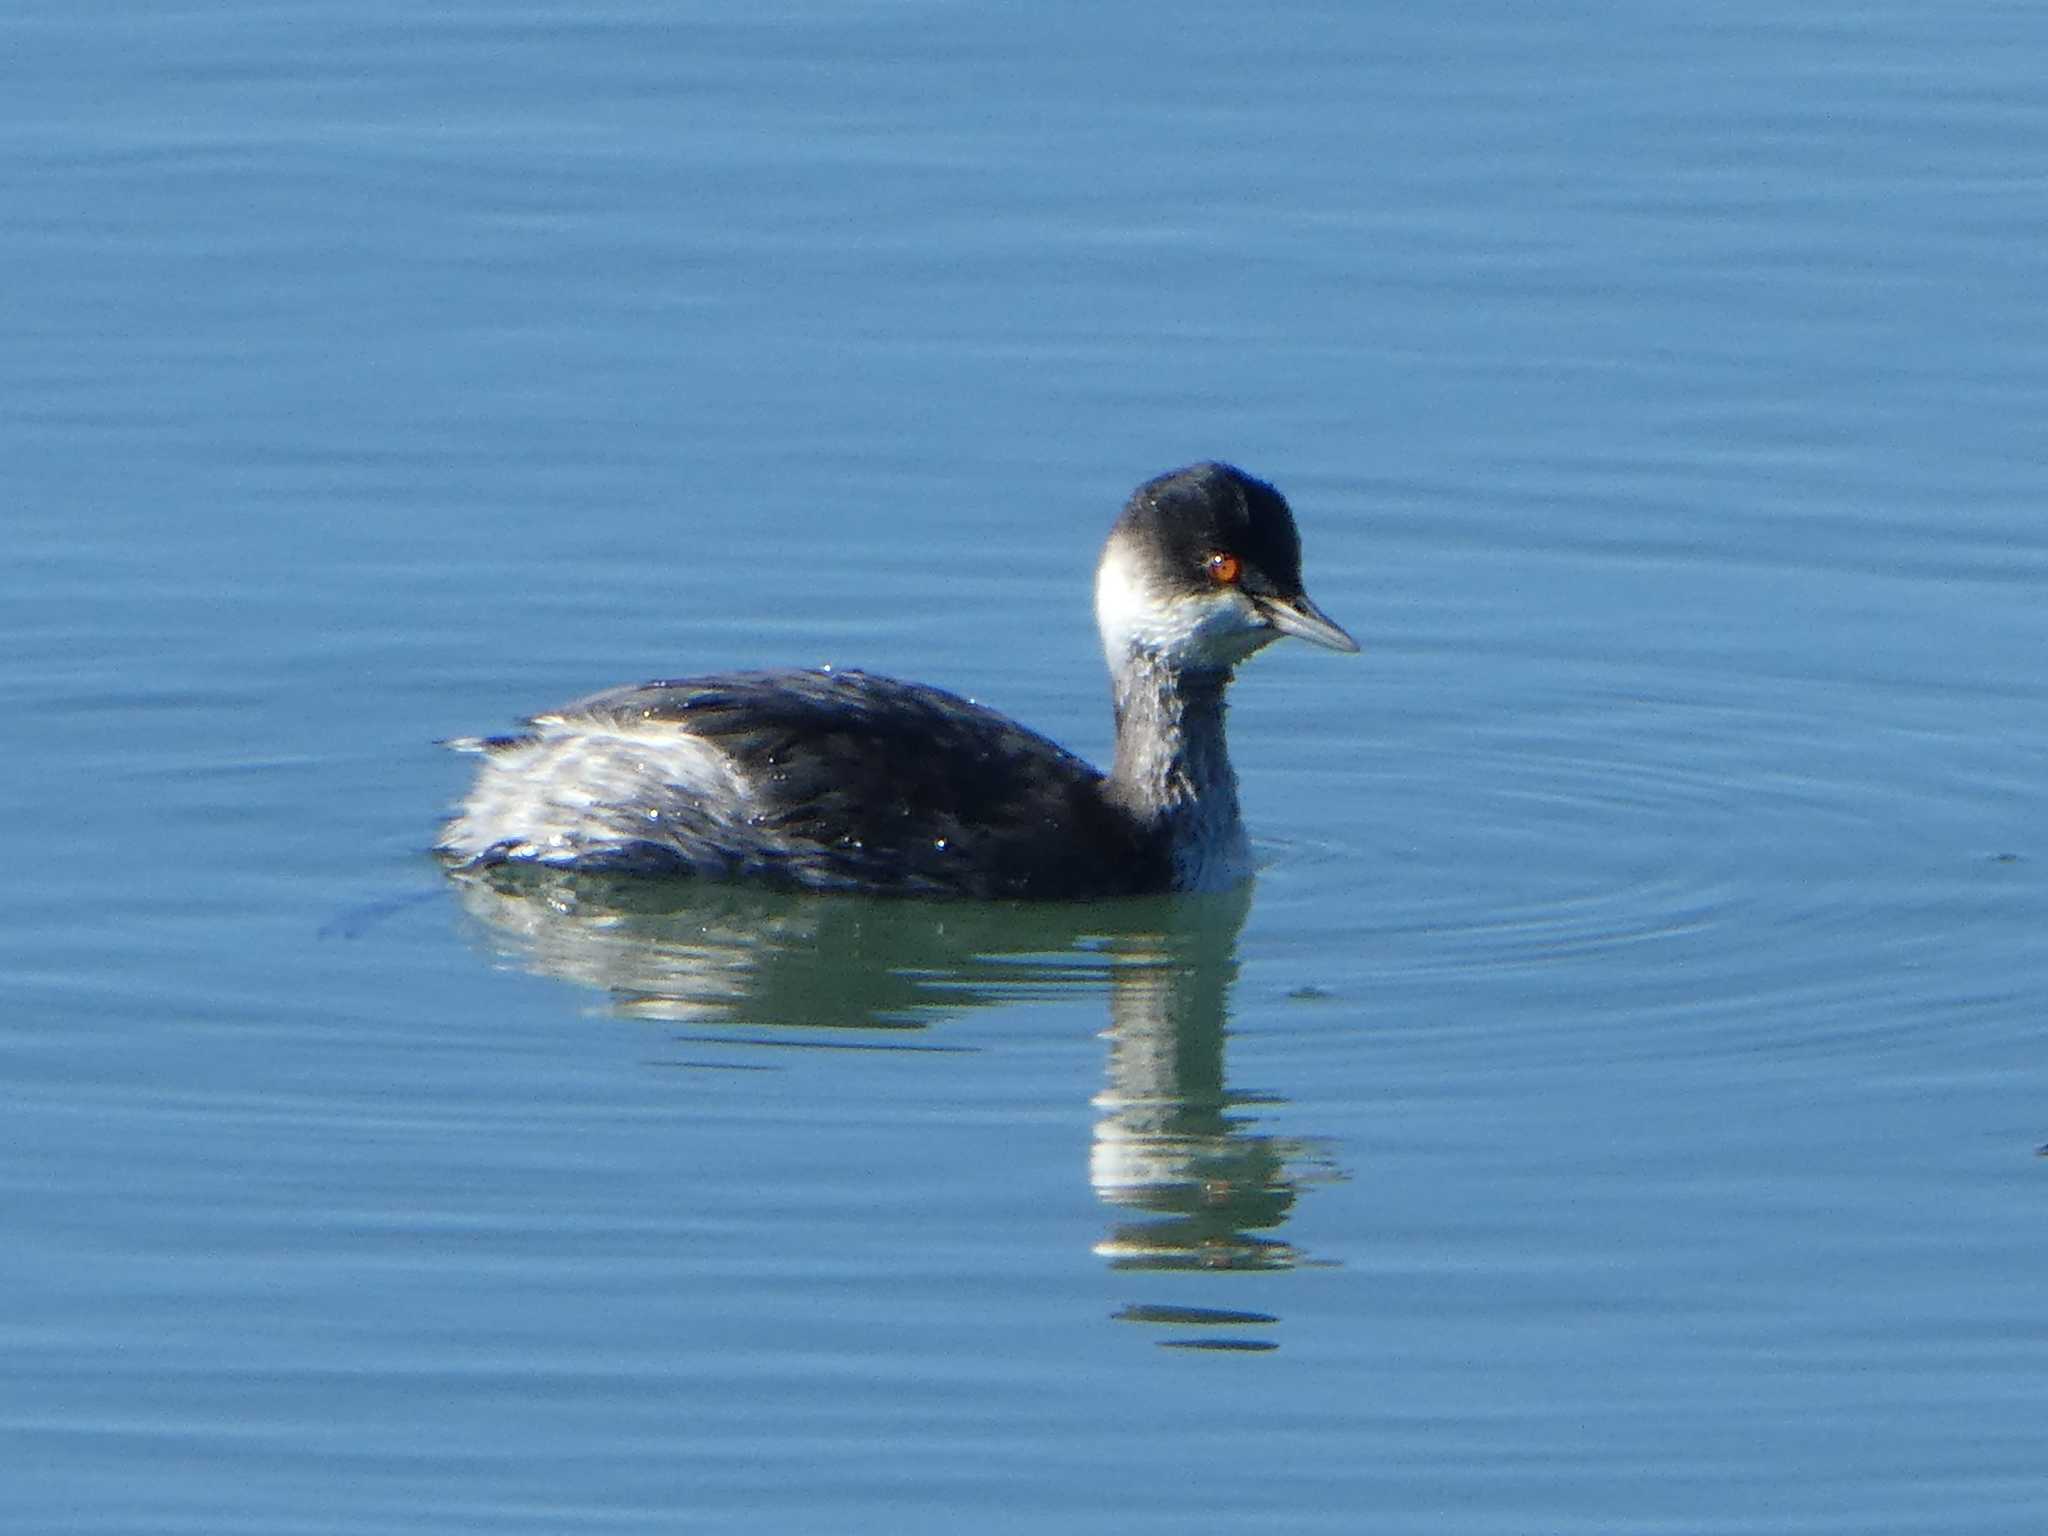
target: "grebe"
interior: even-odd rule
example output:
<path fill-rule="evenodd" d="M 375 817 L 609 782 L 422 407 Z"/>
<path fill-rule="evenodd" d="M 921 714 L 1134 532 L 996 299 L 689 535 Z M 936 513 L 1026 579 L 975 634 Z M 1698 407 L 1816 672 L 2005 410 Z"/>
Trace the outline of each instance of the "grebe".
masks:
<path fill-rule="evenodd" d="M 522 734 L 450 742 L 484 759 L 469 793 L 436 848 L 458 869 L 507 864 L 755 879 L 820 890 L 977 898 L 1078 899 L 1231 888 L 1252 870 L 1224 735 L 1225 691 L 1237 665 L 1284 634 L 1344 652 L 1359 646 L 1303 592 L 1297 527 L 1279 491 L 1225 463 L 1202 463 L 1152 479 L 1134 493 L 1108 536 L 1094 584 L 1097 619 L 1112 680 L 1117 745 L 1108 774 L 997 712 L 936 688 L 848 670 L 744 671 L 613 688 L 532 718 Z"/>

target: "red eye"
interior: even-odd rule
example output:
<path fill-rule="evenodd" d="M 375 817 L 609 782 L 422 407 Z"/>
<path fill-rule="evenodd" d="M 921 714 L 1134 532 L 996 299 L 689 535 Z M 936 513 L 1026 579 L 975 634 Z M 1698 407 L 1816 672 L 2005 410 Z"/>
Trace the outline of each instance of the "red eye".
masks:
<path fill-rule="evenodd" d="M 1235 585 L 1242 574 L 1242 564 L 1238 556 L 1225 552 L 1218 552 L 1209 556 L 1205 568 L 1210 577 L 1220 585 Z"/>

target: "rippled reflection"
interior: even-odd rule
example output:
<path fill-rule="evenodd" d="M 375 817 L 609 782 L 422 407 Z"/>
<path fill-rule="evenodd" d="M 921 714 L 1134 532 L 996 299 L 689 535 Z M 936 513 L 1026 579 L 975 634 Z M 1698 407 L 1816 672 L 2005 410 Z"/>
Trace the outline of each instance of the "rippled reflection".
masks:
<path fill-rule="evenodd" d="M 1278 1235 L 1306 1182 L 1332 1174 L 1331 1161 L 1313 1141 L 1260 1134 L 1243 1110 L 1278 1098 L 1232 1092 L 1225 1072 L 1225 1036 L 1248 890 L 1211 897 L 1060 906 L 947 904 L 785 894 L 721 885 L 612 880 L 521 870 L 455 876 L 462 902 L 501 954 L 536 972 L 603 989 L 621 1014 L 715 1028 L 714 1038 L 777 1044 L 819 1044 L 819 1031 L 895 1031 L 916 1032 L 963 1011 L 1094 988 L 1108 999 L 1107 1082 L 1099 1094 L 1090 1165 L 1093 1189 L 1120 1214 L 1095 1250 L 1120 1269 L 1276 1269 L 1300 1263 L 1299 1251 Z"/>
<path fill-rule="evenodd" d="M 1237 972 L 1237 938 L 1250 898 L 1244 892 L 1176 906 L 1170 923 L 1116 934 L 1108 944 L 1120 961 L 1111 974 L 1108 1083 L 1093 1101 L 1099 1109 L 1091 1158 L 1091 1182 L 1104 1202 L 1144 1214 L 1120 1221 L 1096 1250 L 1121 1268 L 1288 1268 L 1301 1257 L 1293 1246 L 1272 1235 L 1286 1221 L 1305 1177 L 1328 1172 L 1329 1162 L 1310 1141 L 1257 1134 L 1238 1107 L 1279 1101 L 1271 1096 L 1232 1093 L 1226 1080 L 1224 1048 L 1230 989 Z"/>

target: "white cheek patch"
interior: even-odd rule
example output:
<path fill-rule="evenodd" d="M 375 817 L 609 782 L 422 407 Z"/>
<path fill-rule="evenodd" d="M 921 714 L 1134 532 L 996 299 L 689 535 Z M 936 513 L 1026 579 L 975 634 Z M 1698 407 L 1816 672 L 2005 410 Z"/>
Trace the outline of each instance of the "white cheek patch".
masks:
<path fill-rule="evenodd" d="M 1126 550 L 1113 544 L 1105 553 L 1096 576 L 1096 612 L 1108 662 L 1114 673 L 1132 653 L 1150 653 L 1178 667 L 1231 667 L 1277 637 L 1244 596 L 1227 589 L 1191 596 L 1166 595 L 1150 584 Z"/>
<path fill-rule="evenodd" d="M 1097 622 L 1113 670 L 1128 655 L 1144 646 L 1144 637 L 1156 615 L 1149 593 L 1126 552 L 1114 542 L 1105 550 L 1097 572 L 1095 597 Z"/>

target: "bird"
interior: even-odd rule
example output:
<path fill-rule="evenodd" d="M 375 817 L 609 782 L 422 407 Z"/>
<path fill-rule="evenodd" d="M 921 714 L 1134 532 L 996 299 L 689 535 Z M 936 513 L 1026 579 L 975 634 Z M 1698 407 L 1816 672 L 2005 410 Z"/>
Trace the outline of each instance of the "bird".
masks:
<path fill-rule="evenodd" d="M 458 872 L 527 865 L 582 872 L 746 880 L 813 891 L 981 900 L 1069 901 L 1232 889 L 1252 876 L 1252 861 L 1225 737 L 1225 694 L 1239 664 L 1283 636 L 1346 653 L 1359 645 L 1303 591 L 1298 530 L 1287 501 L 1275 487 L 1228 463 L 1208 461 L 1159 475 L 1136 488 L 1112 526 L 1095 572 L 1095 613 L 1111 681 L 1116 749 L 1106 772 L 999 712 L 942 689 L 853 669 L 737 670 L 615 687 L 530 717 L 519 732 L 447 742 L 482 759 L 470 790 L 442 829 L 435 851 Z"/>

